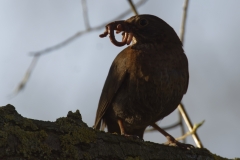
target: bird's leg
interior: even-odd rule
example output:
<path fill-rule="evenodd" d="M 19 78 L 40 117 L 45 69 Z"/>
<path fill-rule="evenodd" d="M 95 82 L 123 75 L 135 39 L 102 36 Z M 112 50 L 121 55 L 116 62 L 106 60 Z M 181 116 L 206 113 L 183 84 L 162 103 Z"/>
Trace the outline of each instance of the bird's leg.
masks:
<path fill-rule="evenodd" d="M 181 148 L 184 149 L 189 149 L 194 148 L 194 146 L 190 144 L 186 144 L 178 142 L 177 140 L 168 133 L 161 128 L 155 123 L 154 124 L 150 125 L 164 135 L 167 139 L 168 140 L 165 144 L 172 146 L 176 146 Z"/>
<path fill-rule="evenodd" d="M 135 135 L 130 135 L 125 133 L 125 130 L 123 125 L 122 120 L 118 119 L 118 121 L 117 121 L 120 129 L 121 135 L 125 136 L 126 137 L 131 137 L 131 138 L 143 140 L 144 139 L 142 139 Z"/>
<path fill-rule="evenodd" d="M 122 122 L 119 118 L 118 121 L 117 121 L 120 129 L 121 135 L 125 135 L 125 130 L 123 126 Z"/>

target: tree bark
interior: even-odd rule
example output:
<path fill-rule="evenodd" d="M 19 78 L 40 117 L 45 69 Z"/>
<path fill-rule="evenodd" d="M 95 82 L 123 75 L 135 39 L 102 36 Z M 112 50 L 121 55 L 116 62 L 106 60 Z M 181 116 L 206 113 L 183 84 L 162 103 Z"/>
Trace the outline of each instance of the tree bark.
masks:
<path fill-rule="evenodd" d="M 175 159 L 215 159 L 220 157 L 211 153 L 206 149 L 201 149 L 197 148 L 189 150 L 182 150 L 178 148 L 150 142 L 145 142 L 138 139 L 128 138 L 118 135 L 97 131 L 89 127 L 83 121 L 79 109 L 74 113 L 69 110 L 67 117 L 58 118 L 55 122 L 35 120 L 23 117 L 15 110 L 14 106 L 9 104 L 0 108 L 0 160 L 23 160 L 27 159 L 34 160 L 43 159 L 58 160 L 68 159 L 72 160 L 85 159 L 110 160 L 144 160 Z"/>

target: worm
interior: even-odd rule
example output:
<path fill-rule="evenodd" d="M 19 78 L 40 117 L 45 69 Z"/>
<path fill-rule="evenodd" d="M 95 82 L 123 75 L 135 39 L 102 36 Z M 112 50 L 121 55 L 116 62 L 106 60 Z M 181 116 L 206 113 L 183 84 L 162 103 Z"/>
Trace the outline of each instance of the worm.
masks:
<path fill-rule="evenodd" d="M 127 22 L 121 21 L 117 21 L 110 23 L 105 27 L 106 29 L 103 34 L 98 35 L 102 38 L 106 37 L 109 34 L 110 41 L 115 45 L 121 47 L 119 46 L 123 46 L 127 44 L 128 46 L 131 42 L 133 37 L 133 33 L 130 30 L 130 29 L 126 23 Z M 114 31 L 115 29 L 117 34 L 121 32 L 123 32 L 122 35 L 122 40 L 121 42 L 117 41 L 115 37 Z"/>

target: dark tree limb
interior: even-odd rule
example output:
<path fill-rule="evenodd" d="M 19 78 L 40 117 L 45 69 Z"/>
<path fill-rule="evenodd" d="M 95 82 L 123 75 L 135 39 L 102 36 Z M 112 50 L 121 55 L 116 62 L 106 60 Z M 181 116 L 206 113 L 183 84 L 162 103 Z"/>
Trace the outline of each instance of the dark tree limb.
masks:
<path fill-rule="evenodd" d="M 211 153 L 206 149 L 202 149 L 182 150 L 178 148 L 150 142 L 144 142 L 138 139 L 133 139 L 118 135 L 97 131 L 87 126 L 82 120 L 80 112 L 78 110 L 74 113 L 70 111 L 67 116 L 59 118 L 54 122 L 29 119 L 21 116 L 12 105 L 7 105 L 0 108 L 0 159 L 8 160 L 29 159 L 34 160 L 41 159 L 50 159 L 54 160 L 59 159 L 78 159 L 119 160 L 128 159 L 135 160 L 161 159 L 212 159 L 221 158 Z"/>

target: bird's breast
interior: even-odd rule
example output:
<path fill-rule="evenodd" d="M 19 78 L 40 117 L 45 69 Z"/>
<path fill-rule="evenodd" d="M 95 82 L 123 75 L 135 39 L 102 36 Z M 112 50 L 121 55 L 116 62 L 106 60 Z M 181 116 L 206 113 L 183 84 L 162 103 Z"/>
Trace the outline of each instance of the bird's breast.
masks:
<path fill-rule="evenodd" d="M 182 95 L 183 97 L 185 84 L 189 83 L 188 82 L 188 76 L 187 67 L 185 70 L 181 68 L 181 59 L 179 59 L 179 62 L 174 59 L 177 59 L 170 54 L 158 54 L 158 52 L 147 52 L 140 50 L 133 50 L 130 52 L 125 52 L 123 61 L 120 61 L 122 66 L 124 64 L 127 69 L 128 75 L 122 85 L 120 89 L 116 98 L 115 104 L 115 111 L 120 114 L 130 123 L 136 123 L 141 122 L 142 119 L 149 119 L 149 121 L 155 119 L 164 111 L 164 107 L 169 104 L 176 99 L 180 102 Z M 143 115 L 152 115 L 147 118 Z M 174 64 L 171 63 L 175 60 Z M 178 54 L 174 55 L 178 57 Z M 129 117 L 126 115 L 132 115 Z"/>

